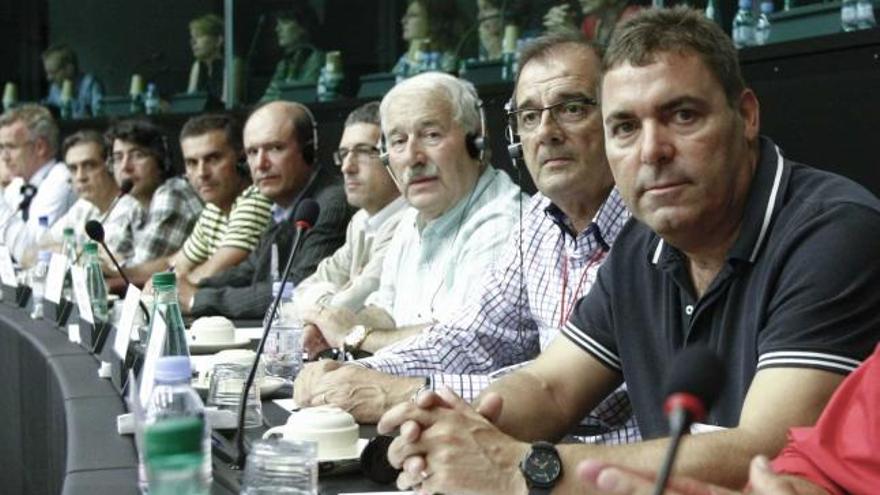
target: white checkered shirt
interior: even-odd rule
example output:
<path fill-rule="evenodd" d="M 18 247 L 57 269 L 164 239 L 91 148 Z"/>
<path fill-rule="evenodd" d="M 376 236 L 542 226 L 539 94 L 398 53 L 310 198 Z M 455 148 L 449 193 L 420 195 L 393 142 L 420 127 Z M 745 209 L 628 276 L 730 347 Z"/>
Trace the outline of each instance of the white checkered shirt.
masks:
<path fill-rule="evenodd" d="M 480 297 L 448 322 L 436 324 L 417 335 L 382 349 L 375 356 L 359 361 L 365 366 L 396 375 L 432 377 L 432 386 L 446 385 L 467 400 L 472 400 L 495 378 L 532 359 L 556 337 L 578 299 L 586 294 L 596 279 L 598 270 L 619 232 L 631 215 L 614 188 L 586 230 L 574 236 L 563 213 L 539 192 L 525 207 L 518 234 L 512 237 L 502 256 L 485 276 Z M 640 438 L 624 387 L 609 396 L 581 423 L 593 433 L 600 432 L 589 441 L 604 443 L 620 443 L 636 441 Z"/>

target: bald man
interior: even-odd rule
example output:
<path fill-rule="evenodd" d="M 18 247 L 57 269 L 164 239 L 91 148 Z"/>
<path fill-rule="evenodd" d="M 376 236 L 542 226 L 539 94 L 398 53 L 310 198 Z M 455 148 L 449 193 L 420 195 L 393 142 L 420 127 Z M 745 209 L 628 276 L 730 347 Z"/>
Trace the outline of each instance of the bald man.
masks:
<path fill-rule="evenodd" d="M 340 177 L 329 167 L 322 167 L 317 163 L 314 122 L 308 110 L 302 104 L 278 101 L 259 106 L 249 117 L 244 128 L 244 148 L 254 182 L 262 194 L 273 201 L 271 225 L 263 235 L 258 246 L 243 263 L 203 280 L 196 287 L 185 285 L 180 287 L 181 306 L 184 311 L 195 316 L 222 315 L 231 318 L 262 318 L 271 302 L 271 255 L 273 243 L 277 247 L 282 270 L 292 245 L 293 229 L 288 220 L 302 199 L 311 198 L 321 207 L 318 221 L 304 239 L 288 279 L 296 284 L 314 271 L 319 261 L 331 254 L 344 243 L 345 229 L 353 211 L 346 201 Z"/>

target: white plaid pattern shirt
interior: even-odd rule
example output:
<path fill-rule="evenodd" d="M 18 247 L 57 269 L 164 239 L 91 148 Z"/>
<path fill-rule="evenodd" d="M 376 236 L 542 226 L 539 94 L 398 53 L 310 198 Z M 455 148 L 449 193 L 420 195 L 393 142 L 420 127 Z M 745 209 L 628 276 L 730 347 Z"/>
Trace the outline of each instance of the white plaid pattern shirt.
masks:
<path fill-rule="evenodd" d="M 532 359 L 556 337 L 578 299 L 588 292 L 611 245 L 630 215 L 615 188 L 600 208 L 589 227 L 575 236 L 561 211 L 539 192 L 525 207 L 518 235 L 512 237 L 503 254 L 491 270 L 487 270 L 479 298 L 447 322 L 434 325 L 417 335 L 382 349 L 375 356 L 360 361 L 364 366 L 396 375 L 432 377 L 432 386 L 446 385 L 467 400 L 472 400 L 496 378 Z M 621 387 L 602 402 L 581 424 L 589 430 L 589 441 L 600 443 L 623 443 L 641 440 L 625 389 Z"/>

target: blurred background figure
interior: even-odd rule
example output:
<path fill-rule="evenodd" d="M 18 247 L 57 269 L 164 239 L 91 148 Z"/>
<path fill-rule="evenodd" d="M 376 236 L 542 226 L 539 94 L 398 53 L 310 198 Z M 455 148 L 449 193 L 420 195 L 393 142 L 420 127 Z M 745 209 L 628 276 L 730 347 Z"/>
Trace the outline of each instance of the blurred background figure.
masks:
<path fill-rule="evenodd" d="M 69 97 L 71 114 L 65 118 L 84 118 L 100 114 L 100 107 L 104 92 L 103 83 L 93 74 L 80 72 L 76 52 L 67 44 L 55 44 L 46 49 L 42 55 L 43 65 L 49 85 L 49 91 L 43 103 L 61 109 L 65 106 Z M 63 94 L 64 81 L 71 81 L 71 88 L 69 96 Z"/>
<path fill-rule="evenodd" d="M 194 19 L 189 23 L 190 45 L 193 53 L 194 61 L 189 74 L 188 93 L 205 92 L 221 100 L 225 94 L 225 73 L 223 63 L 223 38 L 224 24 L 222 19 L 214 14 L 207 14 Z"/>
<path fill-rule="evenodd" d="M 480 60 L 495 60 L 501 58 L 502 48 L 502 40 L 504 32 L 504 14 L 501 9 L 501 5 L 505 0 L 477 0 L 478 16 L 479 25 L 478 29 L 480 46 Z"/>
<path fill-rule="evenodd" d="M 630 5 L 627 0 L 569 0 L 550 8 L 544 18 L 544 27 L 548 33 L 569 32 L 580 30 L 586 38 L 603 44 L 607 44 L 615 27 L 620 21 L 629 17 L 641 9 L 640 5 Z"/>
<path fill-rule="evenodd" d="M 411 0 L 401 21 L 403 33 L 402 38 L 407 44 L 407 50 L 400 58 L 391 71 L 401 79 L 422 72 L 433 70 L 448 72 L 454 72 L 457 68 L 458 55 L 455 50 L 463 32 L 461 16 L 457 7 L 457 3 L 445 0 Z"/>
<path fill-rule="evenodd" d="M 260 101 L 262 102 L 280 99 L 280 84 L 316 83 L 324 62 L 324 54 L 310 42 L 311 37 L 319 25 L 317 15 L 308 2 L 298 2 L 293 4 L 292 8 L 278 14 L 276 24 L 276 31 L 279 47 L 283 53 L 282 59 L 277 63 L 275 71 Z"/>

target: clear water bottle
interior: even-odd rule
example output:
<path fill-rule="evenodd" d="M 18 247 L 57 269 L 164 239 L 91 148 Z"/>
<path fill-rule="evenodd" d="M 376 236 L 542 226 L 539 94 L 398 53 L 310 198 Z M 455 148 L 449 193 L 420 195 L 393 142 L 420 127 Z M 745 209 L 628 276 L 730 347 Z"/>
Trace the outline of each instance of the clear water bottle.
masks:
<path fill-rule="evenodd" d="M 341 52 L 337 51 L 331 51 L 326 54 L 326 61 L 320 72 L 317 89 L 317 96 L 319 101 L 330 101 L 335 100 L 340 96 L 340 92 L 344 76 L 342 69 Z"/>
<path fill-rule="evenodd" d="M 859 29 L 858 0 L 843 0 L 841 6 L 841 26 L 844 31 L 853 31 Z"/>
<path fill-rule="evenodd" d="M 874 15 L 873 2 L 870 0 L 858 0 L 856 9 L 857 11 L 857 24 L 859 29 L 870 29 L 876 26 L 876 20 Z"/>
<path fill-rule="evenodd" d="M 70 272 L 71 267 L 73 266 L 77 258 L 77 254 L 76 240 L 73 228 L 67 227 L 63 229 L 62 253 L 67 258 L 66 271 L 63 287 L 62 297 L 66 300 L 70 301 L 73 299 L 72 294 L 72 278 Z"/>
<path fill-rule="evenodd" d="M 151 324 L 149 338 L 153 337 L 153 327 L 159 319 L 165 322 L 166 330 L 166 336 L 161 355 L 166 356 L 180 355 L 189 357 L 189 350 L 185 332 L 185 327 L 179 303 L 175 274 L 171 272 L 161 272 L 153 274 L 152 278 L 154 297 L 154 305 L 150 320 Z"/>
<path fill-rule="evenodd" d="M 757 45 L 765 45 L 769 39 L 771 32 L 771 24 L 769 19 L 769 15 L 772 14 L 774 5 L 772 1 L 763 1 L 760 5 L 760 9 L 761 13 L 757 21 L 755 31 L 755 40 Z"/>
<path fill-rule="evenodd" d="M 736 48 L 741 48 L 753 46 L 755 42 L 755 35 L 756 19 L 752 12 L 752 0 L 739 0 L 739 9 L 734 18 L 732 26 L 732 38 Z"/>
<path fill-rule="evenodd" d="M 42 319 L 44 314 L 43 309 L 43 303 L 45 291 L 45 286 L 48 269 L 51 258 L 51 251 L 39 251 L 38 255 L 37 262 L 31 270 L 29 274 L 30 280 L 30 286 L 32 290 L 33 306 L 31 314 L 31 319 Z"/>
<path fill-rule="evenodd" d="M 302 367 L 302 344 L 303 326 L 301 320 L 295 315 L 293 302 L 294 290 L 292 283 L 286 283 L 282 292 L 280 283 L 273 283 L 273 298 L 281 291 L 281 298 L 265 345 L 263 357 L 267 374 L 293 381 Z"/>
<path fill-rule="evenodd" d="M 109 308 L 106 284 L 103 275 L 100 262 L 98 258 L 98 247 L 96 242 L 88 242 L 84 244 L 85 265 L 86 279 L 92 313 L 96 324 L 100 322 L 107 322 L 109 319 Z"/>
<path fill-rule="evenodd" d="M 210 430 L 205 417 L 204 406 L 199 396 L 190 384 L 192 373 L 190 359 L 185 356 L 167 356 L 159 359 L 156 364 L 155 385 L 147 405 L 144 420 L 144 449 L 139 454 L 139 485 L 143 491 L 155 495 L 200 495 L 209 493 L 212 480 Z"/>
<path fill-rule="evenodd" d="M 155 115 L 160 113 L 160 101 L 157 89 L 155 83 L 148 83 L 144 99 L 144 110 L 147 115 Z"/>

